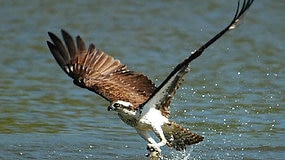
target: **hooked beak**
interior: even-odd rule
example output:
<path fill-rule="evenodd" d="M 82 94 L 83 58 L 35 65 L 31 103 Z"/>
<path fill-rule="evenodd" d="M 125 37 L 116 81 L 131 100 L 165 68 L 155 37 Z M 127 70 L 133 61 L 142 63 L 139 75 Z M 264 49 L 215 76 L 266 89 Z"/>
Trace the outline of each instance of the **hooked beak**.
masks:
<path fill-rule="evenodd" d="M 117 109 L 112 105 L 109 105 L 107 109 L 109 111 Z"/>

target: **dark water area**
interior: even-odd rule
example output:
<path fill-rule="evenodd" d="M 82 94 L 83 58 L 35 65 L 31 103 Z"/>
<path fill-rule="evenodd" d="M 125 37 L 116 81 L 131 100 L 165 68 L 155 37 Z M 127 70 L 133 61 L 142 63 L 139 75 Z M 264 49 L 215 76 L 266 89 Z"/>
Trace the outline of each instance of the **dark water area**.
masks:
<path fill-rule="evenodd" d="M 209 39 L 229 23 L 234 14 L 237 0 L 193 1 L 78 1 L 32 1 L 0 1 L 0 141 L 0 159 L 145 159 L 146 143 L 133 129 L 122 122 L 115 113 L 107 111 L 108 102 L 93 93 L 75 86 L 72 81 L 59 67 L 48 50 L 46 43 L 49 31 L 59 34 L 62 27 L 73 35 L 81 35 L 87 44 L 95 43 L 97 47 L 128 65 L 130 69 L 146 74 L 159 85 L 176 64 Z M 264 0 L 256 0 L 238 28 L 228 33 L 204 52 L 202 56 L 191 63 L 191 70 L 171 104 L 171 119 L 181 124 L 196 133 L 203 135 L 205 139 L 202 143 L 189 147 L 185 152 L 178 152 L 166 147 L 162 148 L 165 159 L 284 159 L 285 155 L 285 44 L 285 18 L 284 13 L 285 3 L 281 0 L 270 1 Z"/>

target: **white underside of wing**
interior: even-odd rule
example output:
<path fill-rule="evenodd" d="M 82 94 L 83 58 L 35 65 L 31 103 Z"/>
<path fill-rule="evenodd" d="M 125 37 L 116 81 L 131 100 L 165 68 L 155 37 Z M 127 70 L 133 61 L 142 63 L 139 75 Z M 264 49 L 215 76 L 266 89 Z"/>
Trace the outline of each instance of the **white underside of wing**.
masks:
<path fill-rule="evenodd" d="M 184 66 L 184 67 L 177 71 L 160 89 L 145 105 L 143 108 L 143 113 L 145 110 L 149 110 L 151 108 L 157 108 L 156 104 L 157 105 L 161 104 L 161 100 L 162 102 L 167 96 L 171 96 L 169 92 L 169 90 L 172 86 L 173 87 L 177 86 L 182 77 L 189 71 L 189 68 L 186 68 L 189 66 Z"/>
<path fill-rule="evenodd" d="M 161 109 L 160 111 L 160 107 L 169 107 L 167 106 L 161 106 L 162 102 L 173 96 L 173 91 L 175 91 L 177 86 L 180 82 L 184 75 L 189 71 L 188 66 L 183 66 L 181 69 L 177 70 L 175 74 L 171 76 L 155 94 L 153 97 L 151 97 L 143 107 L 142 110 L 138 111 L 139 114 L 137 126 L 135 126 L 135 127 L 142 137 L 152 143 L 153 140 L 148 136 L 145 132 L 152 130 L 158 135 L 162 138 L 164 137 L 163 132 L 161 126 L 169 122 L 168 118 L 163 115 Z M 161 141 L 161 145 L 165 144 Z"/>

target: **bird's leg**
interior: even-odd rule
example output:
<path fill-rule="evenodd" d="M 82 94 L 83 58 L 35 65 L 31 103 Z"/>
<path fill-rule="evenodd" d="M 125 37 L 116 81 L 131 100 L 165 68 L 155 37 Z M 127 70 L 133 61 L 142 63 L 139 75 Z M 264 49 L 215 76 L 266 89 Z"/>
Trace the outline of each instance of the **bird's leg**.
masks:
<path fill-rule="evenodd" d="M 144 139 L 150 143 L 152 144 L 156 144 L 155 140 L 151 137 L 147 131 L 137 130 L 138 134 Z"/>
<path fill-rule="evenodd" d="M 147 144 L 147 150 L 151 153 L 146 154 L 146 156 L 151 158 L 152 159 L 159 159 L 157 158 L 161 157 L 161 151 L 159 147 L 155 147 L 149 145 L 155 144 L 155 146 L 157 146 L 157 144 L 154 139 L 150 136 L 148 132 L 146 131 L 137 130 L 137 131 L 142 138 L 149 142 L 148 146 Z"/>
<path fill-rule="evenodd" d="M 161 152 L 161 149 L 159 147 L 159 143 L 155 143 L 157 142 L 151 137 L 147 131 L 145 131 L 137 130 L 137 131 L 142 138 L 149 142 L 147 149 L 151 151 L 151 149 L 153 149 L 159 152 Z"/>
<path fill-rule="evenodd" d="M 161 151 L 160 147 L 166 145 L 167 141 L 165 137 L 162 129 L 161 126 L 152 126 L 153 128 L 153 130 L 158 137 L 159 137 L 161 141 L 158 143 L 154 143 L 148 144 L 148 147 L 151 149 L 152 148 L 160 153 L 161 153 Z"/>
<path fill-rule="evenodd" d="M 161 140 L 158 144 L 152 137 L 151 137 L 147 131 L 137 130 L 137 131 L 141 137 L 145 139 L 145 140 L 149 142 L 148 146 L 147 144 L 147 149 L 150 151 L 154 150 L 160 153 L 161 153 L 161 151 L 160 147 L 165 145 L 167 142 L 167 141 L 164 135 L 162 128 L 159 126 L 152 126 L 153 130 L 155 133 Z"/>

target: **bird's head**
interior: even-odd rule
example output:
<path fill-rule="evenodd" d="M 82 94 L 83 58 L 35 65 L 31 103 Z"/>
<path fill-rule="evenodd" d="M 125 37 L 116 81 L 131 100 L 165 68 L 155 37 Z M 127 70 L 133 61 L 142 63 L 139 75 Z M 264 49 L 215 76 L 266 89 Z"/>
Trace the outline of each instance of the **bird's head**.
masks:
<path fill-rule="evenodd" d="M 125 109 L 131 109 L 132 105 L 133 107 L 132 103 L 120 100 L 116 101 L 115 101 L 110 104 L 110 106 L 108 106 L 108 111 L 114 110 L 115 111 Z"/>

